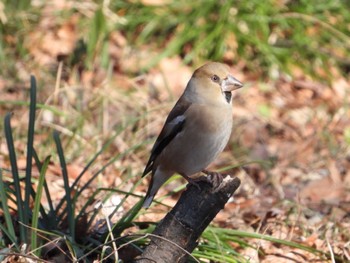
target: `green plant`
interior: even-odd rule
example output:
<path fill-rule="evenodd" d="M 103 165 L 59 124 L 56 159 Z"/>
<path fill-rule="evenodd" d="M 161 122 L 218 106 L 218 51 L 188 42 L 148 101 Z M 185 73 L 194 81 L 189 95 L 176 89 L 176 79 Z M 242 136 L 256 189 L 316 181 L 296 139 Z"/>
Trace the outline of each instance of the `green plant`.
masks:
<path fill-rule="evenodd" d="M 224 58 L 235 64 L 243 59 L 250 71 L 270 72 L 273 77 L 275 71 L 282 71 L 292 73 L 293 67 L 298 67 L 313 76 L 319 76 L 315 69 L 322 68 L 326 70 L 331 66 L 337 67 L 345 73 L 350 62 L 345 58 L 350 55 L 350 39 L 347 25 L 350 21 L 350 17 L 347 13 L 348 3 L 337 1 L 323 1 L 316 5 L 314 1 L 294 1 L 278 4 L 274 1 L 234 1 L 208 1 L 204 3 L 200 1 L 189 3 L 185 1 L 171 1 L 166 4 L 153 6 L 140 3 L 116 2 L 112 3 L 112 9 L 119 13 L 123 13 L 126 23 L 116 25 L 124 31 L 132 43 L 142 45 L 146 43 L 153 43 L 164 50 L 159 57 L 155 57 L 149 64 L 151 68 L 160 58 L 178 54 L 182 55 L 186 63 L 202 59 L 220 60 Z M 231 52 L 230 58 L 226 55 Z M 328 21 L 332 19 L 332 24 Z"/>
<path fill-rule="evenodd" d="M 168 1 L 159 5 L 149 5 L 142 2 L 116 1 L 109 3 L 102 1 L 82 3 L 72 10 L 65 12 L 67 17 L 79 13 L 79 40 L 70 59 L 71 64 L 81 63 L 92 69 L 102 65 L 103 69 L 120 62 L 110 58 L 109 46 L 113 44 L 110 37 L 113 31 L 117 31 L 126 36 L 129 46 L 138 48 L 147 46 L 147 50 L 152 50 L 156 53 L 139 63 L 146 70 L 152 67 L 163 58 L 179 54 L 186 63 L 197 63 L 203 60 L 224 60 L 229 63 L 236 64 L 243 62 L 246 69 L 263 73 L 275 78 L 282 72 L 293 75 L 295 68 L 300 69 L 309 75 L 323 79 L 329 77 L 330 68 L 335 68 L 345 75 L 348 74 L 350 49 L 350 34 L 348 26 L 350 19 L 348 14 L 349 4 L 345 1 L 289 1 L 281 3 L 274 1 L 218 1 L 212 0 L 203 2 L 199 1 L 190 2 L 182 0 L 178 1 Z M 7 59 L 13 57 L 29 58 L 25 44 L 29 33 L 40 19 L 42 6 L 33 6 L 30 1 L 4 1 L 3 8 L 6 12 L 6 20 L 0 24 L 0 58 L 7 63 L 2 69 L 6 75 L 17 77 L 15 62 Z M 20 41 L 12 41 L 14 33 Z"/>
<path fill-rule="evenodd" d="M 123 127 L 119 128 L 103 147 L 95 154 L 70 186 L 65 157 L 59 133 L 54 131 L 53 135 L 60 163 L 64 185 L 64 196 L 56 206 L 52 200 L 50 187 L 45 178 L 48 165 L 50 161 L 50 155 L 41 162 L 33 146 L 35 130 L 34 132 L 35 113 L 37 108 L 36 99 L 36 83 L 35 78 L 31 77 L 28 133 L 27 140 L 27 165 L 24 179 L 19 174 L 11 124 L 11 113 L 7 114 L 4 120 L 5 135 L 8 147 L 12 179 L 6 181 L 3 176 L 3 169 L 0 169 L 0 181 L 1 205 L 5 223 L 0 223 L 0 228 L 4 238 L 0 242 L 3 246 L 12 245 L 19 253 L 23 244 L 29 244 L 27 251 L 33 253 L 38 257 L 42 255 L 42 251 L 52 238 L 61 240 L 58 249 L 68 252 L 67 256 L 72 259 L 82 257 L 85 251 L 95 248 L 97 252 L 101 253 L 103 245 L 109 237 L 108 232 L 95 238 L 93 233 L 87 237 L 82 237 L 82 233 L 77 233 L 76 225 L 84 223 L 85 235 L 91 227 L 102 206 L 96 209 L 92 213 L 87 211 L 95 201 L 96 195 L 101 192 L 111 193 L 116 192 L 125 195 L 110 217 L 122 206 L 129 195 L 136 196 L 130 192 L 99 188 L 89 199 L 80 211 L 76 211 L 76 205 L 82 194 L 100 173 L 119 158 L 131 151 L 137 149 L 141 144 L 117 155 L 95 173 L 86 183 L 82 184 L 79 190 L 75 191 L 82 177 L 102 152 L 108 148 L 118 134 L 123 131 Z M 136 218 L 141 207 L 139 203 L 124 216 L 114 227 L 113 234 L 119 238 L 124 229 L 130 227 L 131 222 Z M 33 158 L 40 173 L 35 191 L 32 185 L 32 162 Z M 42 194 L 45 194 L 48 202 L 46 207 L 42 203 Z M 24 180 L 24 196 L 21 195 L 21 184 Z M 9 199 L 15 204 L 12 208 L 8 206 Z M 102 202 L 106 201 L 110 194 L 106 194 Z M 32 199 L 34 203 L 33 211 L 30 204 Z M 98 228 L 91 231 L 99 231 Z M 18 227 L 19 233 L 15 232 Z M 18 220 L 13 220 L 18 216 Z"/>

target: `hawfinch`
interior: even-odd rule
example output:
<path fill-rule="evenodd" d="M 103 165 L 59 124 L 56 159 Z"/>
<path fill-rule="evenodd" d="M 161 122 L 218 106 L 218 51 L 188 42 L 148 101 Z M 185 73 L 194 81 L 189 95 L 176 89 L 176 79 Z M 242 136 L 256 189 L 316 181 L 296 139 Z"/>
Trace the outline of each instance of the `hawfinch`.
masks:
<path fill-rule="evenodd" d="M 191 183 L 195 179 L 191 179 L 190 176 L 200 172 L 208 166 L 223 150 L 227 144 L 230 137 L 233 122 L 232 117 L 232 91 L 240 88 L 244 85 L 230 74 L 228 65 L 215 62 L 211 62 L 202 66 L 195 71 L 188 83 L 184 92 L 169 114 L 163 127 L 151 151 L 151 155 L 143 173 L 143 177 L 152 171 L 152 178 L 143 205 L 144 208 L 148 208 L 160 187 L 175 173 L 180 174 Z"/>

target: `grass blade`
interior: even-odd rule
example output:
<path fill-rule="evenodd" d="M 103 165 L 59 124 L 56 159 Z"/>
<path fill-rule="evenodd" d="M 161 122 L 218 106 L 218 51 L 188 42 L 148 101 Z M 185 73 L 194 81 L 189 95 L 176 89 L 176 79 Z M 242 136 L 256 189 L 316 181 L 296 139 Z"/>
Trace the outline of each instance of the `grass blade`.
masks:
<path fill-rule="evenodd" d="M 82 192 L 90 185 L 93 180 L 109 166 L 115 162 L 115 161 L 120 159 L 127 155 L 129 153 L 136 150 L 144 144 L 144 141 L 143 143 L 135 145 L 131 147 L 125 151 L 117 155 L 110 160 L 91 177 L 79 190 L 76 195 L 77 196 L 81 195 Z M 83 215 L 84 211 L 83 209 L 79 214 L 77 218 L 78 218 Z"/>
<path fill-rule="evenodd" d="M 56 216 L 56 215 L 53 203 L 46 179 L 45 177 L 44 179 L 44 184 L 43 182 L 44 189 L 48 204 L 49 208 L 49 220 L 47 225 L 49 229 L 55 228 L 57 227 L 56 220 L 50 220 L 50 218 L 54 219 Z M 39 171 L 43 170 L 42 169 L 42 164 L 40 161 L 35 149 L 33 149 L 33 156 Z M 47 215 L 45 211 L 43 211 L 42 215 L 45 213 Z"/>
<path fill-rule="evenodd" d="M 291 241 L 281 239 L 266 235 L 257 233 L 251 233 L 249 232 L 230 229 L 225 229 L 213 227 L 209 227 L 208 230 L 211 230 L 215 232 L 223 237 L 228 240 L 235 237 L 247 238 L 251 238 L 264 240 L 282 245 L 299 249 L 312 253 L 321 257 L 329 257 L 329 254 L 327 252 L 321 251 L 312 247 Z"/>
<path fill-rule="evenodd" d="M 21 193 L 19 173 L 18 174 L 18 169 L 16 156 L 13 139 L 12 133 L 11 122 L 11 113 L 7 113 L 4 120 L 4 127 L 6 140 L 9 153 L 9 156 L 11 167 L 14 183 L 16 199 L 17 210 L 19 219 L 20 222 L 24 222 L 24 216 L 23 201 Z M 26 238 L 27 236 L 25 226 L 22 224 L 19 225 L 20 236 L 20 240 L 25 243 L 26 242 Z"/>
<path fill-rule="evenodd" d="M 7 225 L 6 229 L 2 228 L 2 231 L 6 231 L 6 233 L 8 237 L 13 243 L 13 244 L 17 245 L 15 241 L 16 239 L 16 237 L 12 220 L 10 211 L 7 203 L 8 199 L 6 194 L 7 192 L 3 181 L 2 174 L 2 169 L 0 169 L 0 194 L 1 202 L 3 213 L 4 219 L 5 217 L 6 227 Z"/>
<path fill-rule="evenodd" d="M 31 243 L 31 249 L 36 251 L 35 252 L 37 256 L 39 256 L 39 252 L 40 251 L 36 250 L 37 246 L 37 238 L 38 238 L 37 234 L 35 230 L 36 229 L 38 228 L 38 222 L 39 218 L 41 203 L 40 204 L 42 193 L 43 187 L 45 180 L 45 176 L 50 160 L 50 156 L 48 156 L 44 161 L 42 166 L 40 170 L 40 173 L 39 180 L 37 188 L 36 193 L 32 218 L 32 222 Z"/>
<path fill-rule="evenodd" d="M 132 207 L 118 222 L 118 223 L 113 226 L 113 233 L 115 236 L 119 236 L 124 229 L 128 226 L 129 226 L 132 221 L 137 215 L 141 209 L 142 208 L 143 200 L 142 198 L 141 200 Z"/>
<path fill-rule="evenodd" d="M 123 128 L 119 128 L 115 133 L 102 147 L 92 158 L 84 168 L 83 170 L 74 181 L 70 189 L 74 189 L 77 185 L 80 180 L 85 173 L 91 166 L 95 161 L 113 142 L 116 136 L 118 136 L 123 130 Z M 74 198 L 75 199 L 77 199 L 84 189 L 86 189 L 91 183 L 98 175 L 100 172 L 96 172 L 88 181 L 88 182 L 83 185 L 80 190 L 75 193 Z M 56 207 L 56 215 L 61 208 L 64 202 L 63 198 L 58 204 Z M 66 212 L 64 211 L 61 213 L 63 214 Z M 79 218 L 79 217 L 80 216 L 76 217 Z M 103 170 L 100 171 L 102 172 Z M 81 213 L 83 212 L 82 210 Z"/>
<path fill-rule="evenodd" d="M 111 137 L 93 157 L 84 168 L 82 172 L 81 172 L 73 183 L 71 187 L 73 189 L 75 188 L 82 177 L 89 168 L 102 153 L 113 143 L 115 139 L 124 129 L 121 126 L 116 133 Z M 88 184 L 84 187 L 83 187 L 84 189 L 88 187 L 89 184 Z"/>
<path fill-rule="evenodd" d="M 32 168 L 33 149 L 34 135 L 35 116 L 36 110 L 36 81 L 34 76 L 31 76 L 30 93 L 29 119 L 28 127 L 27 146 L 26 172 L 25 183 L 25 188 L 24 209 L 25 213 L 24 214 L 24 221 L 23 223 L 27 225 L 29 221 L 28 215 L 29 217 L 29 213 L 25 212 L 30 210 L 29 204 L 30 205 L 31 182 Z"/>
<path fill-rule="evenodd" d="M 12 235 L 9 231 L 9 229 L 5 227 L 1 224 L 0 223 L 0 228 L 3 234 L 5 234 L 6 237 L 7 236 L 9 238 L 12 243 L 12 245 L 13 243 L 18 250 L 19 248 L 18 244 L 16 240 L 17 239 L 16 236 L 12 236 Z M 5 261 L 0 261 L 3 262 Z M 4 235 L 1 235 L 3 236 L 4 236 Z"/>
<path fill-rule="evenodd" d="M 67 116 L 67 113 L 61 111 L 55 107 L 44 104 L 37 103 L 36 106 L 37 108 L 42 110 L 46 110 L 58 116 L 65 117 Z M 11 106 L 29 106 L 30 104 L 30 102 L 24 101 L 18 101 L 0 100 L 0 106 L 4 105 Z"/>
<path fill-rule="evenodd" d="M 56 131 L 54 131 L 53 135 L 57 150 L 60 162 L 62 173 L 64 183 L 65 195 L 66 205 L 68 216 L 67 221 L 68 219 L 68 225 L 70 234 L 72 238 L 72 240 L 75 240 L 75 226 L 74 209 L 74 205 L 71 198 L 71 189 L 69 185 L 69 181 L 66 163 L 65 159 L 61 142 L 59 137 L 59 133 Z"/>

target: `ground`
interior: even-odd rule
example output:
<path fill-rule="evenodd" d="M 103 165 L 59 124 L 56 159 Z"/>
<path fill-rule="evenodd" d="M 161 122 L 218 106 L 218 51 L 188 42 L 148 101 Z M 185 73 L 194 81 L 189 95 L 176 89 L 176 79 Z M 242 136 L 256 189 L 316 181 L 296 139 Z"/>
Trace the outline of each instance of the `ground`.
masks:
<path fill-rule="evenodd" d="M 321 78 L 315 79 L 296 68 L 291 74 L 280 72 L 273 77 L 247 70 L 246 63 L 242 61 L 238 63 L 229 63 L 233 75 L 244 84 L 244 88 L 233 92 L 233 109 L 234 127 L 230 141 L 224 152 L 209 168 L 240 177 L 242 184 L 232 199 L 218 215 L 212 224 L 219 227 L 269 235 L 279 239 L 298 242 L 309 247 L 340 256 L 345 261 L 350 259 L 350 115 L 349 106 L 350 79 L 331 67 L 328 72 L 317 72 Z M 111 59 L 108 68 L 75 64 L 71 66 L 66 59 L 78 45 L 77 30 L 78 16 L 72 16 L 60 22 L 44 15 L 35 31 L 29 32 L 25 44 L 31 61 L 18 59 L 15 64 L 17 79 L 0 74 L 0 113 L 2 117 L 9 111 L 13 112 L 12 123 L 20 172 L 24 174 L 26 163 L 26 132 L 28 110 L 24 102 L 28 102 L 29 74 L 36 76 L 38 83 L 38 101 L 46 107 L 37 109 L 35 147 L 41 157 L 53 154 L 46 176 L 55 201 L 64 195 L 60 166 L 51 137 L 53 128 L 61 133 L 68 169 L 69 178 L 72 182 L 85 167 L 89 159 L 115 134 L 113 141 L 83 177 L 80 184 L 86 182 L 97 171 L 109 162 L 113 160 L 80 198 L 78 206 L 83 206 L 89 196 L 101 187 L 121 189 L 143 197 L 147 189 L 149 178 L 140 179 L 153 143 L 161 128 L 169 111 L 183 90 L 194 69 L 205 61 L 190 65 L 184 64 L 180 55 L 163 58 L 149 70 L 144 71 L 144 61 L 158 53 L 150 46 L 134 47 L 121 32 L 112 32 L 109 37 L 108 55 Z M 249 242 L 254 248 L 240 246 L 232 242 L 232 246 L 252 262 L 322 262 L 312 253 L 264 240 L 251 238 Z M 159 221 L 180 196 L 175 189 L 184 188 L 185 181 L 179 178 L 164 186 L 157 195 L 165 205 L 155 205 L 138 217 L 138 221 Z M 4 171 L 5 180 L 10 178 L 10 165 L 6 143 L 3 132 L 0 136 L 0 163 Z M 138 201 L 140 197 L 130 197 L 112 218 L 116 221 Z M 115 192 L 106 202 L 105 213 L 118 204 L 124 195 Z M 96 204 L 103 199 L 102 194 L 95 197 Z M 329 73 L 333 76 L 323 80 L 322 76 Z M 38 174 L 37 170 L 33 173 L 35 185 Z"/>

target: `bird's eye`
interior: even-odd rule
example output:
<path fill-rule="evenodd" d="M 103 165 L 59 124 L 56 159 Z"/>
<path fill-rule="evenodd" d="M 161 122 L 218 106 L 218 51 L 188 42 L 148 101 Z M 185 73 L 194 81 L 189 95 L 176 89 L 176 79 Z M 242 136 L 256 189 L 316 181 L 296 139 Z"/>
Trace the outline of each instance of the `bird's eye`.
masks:
<path fill-rule="evenodd" d="M 216 75 L 214 75 L 211 77 L 212 81 L 213 81 L 218 83 L 220 80 L 220 78 Z"/>

